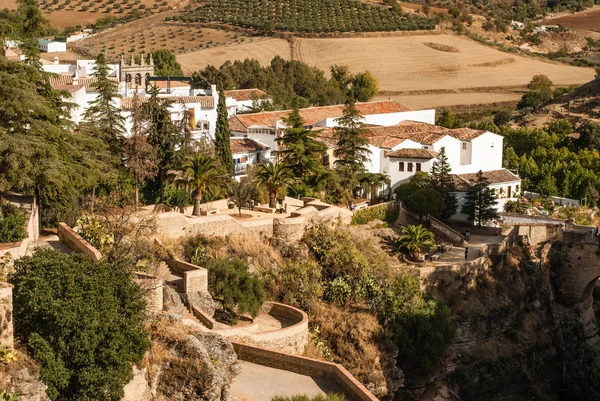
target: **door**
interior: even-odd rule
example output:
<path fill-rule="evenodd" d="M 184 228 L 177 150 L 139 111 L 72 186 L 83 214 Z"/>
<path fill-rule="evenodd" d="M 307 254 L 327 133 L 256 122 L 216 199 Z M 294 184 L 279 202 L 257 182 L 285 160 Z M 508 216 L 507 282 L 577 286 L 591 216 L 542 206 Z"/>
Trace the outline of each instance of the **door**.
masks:
<path fill-rule="evenodd" d="M 508 186 L 507 193 L 507 195 L 509 199 L 512 198 L 512 187 L 510 186 Z"/>

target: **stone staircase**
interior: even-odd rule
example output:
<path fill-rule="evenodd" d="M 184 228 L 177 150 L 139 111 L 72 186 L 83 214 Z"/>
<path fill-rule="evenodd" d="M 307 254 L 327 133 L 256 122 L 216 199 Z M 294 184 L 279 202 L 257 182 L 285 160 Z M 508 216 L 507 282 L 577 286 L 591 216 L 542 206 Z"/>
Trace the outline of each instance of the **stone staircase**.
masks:
<path fill-rule="evenodd" d="M 30 242 L 27 251 L 26 255 L 30 257 L 37 248 L 49 248 L 54 249 L 63 253 L 69 254 L 73 252 L 66 244 L 60 241 L 58 235 L 50 235 L 52 236 L 41 237 L 36 241 Z"/>

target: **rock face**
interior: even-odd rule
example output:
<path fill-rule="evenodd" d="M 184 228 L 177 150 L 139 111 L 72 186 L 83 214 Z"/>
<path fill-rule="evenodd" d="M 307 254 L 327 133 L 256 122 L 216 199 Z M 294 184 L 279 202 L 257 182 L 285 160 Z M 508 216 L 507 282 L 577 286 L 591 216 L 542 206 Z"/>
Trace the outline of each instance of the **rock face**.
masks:
<path fill-rule="evenodd" d="M 187 304 L 189 305 L 190 309 L 195 306 L 200 309 L 206 313 L 210 316 L 214 316 L 215 310 L 216 309 L 214 301 L 211 296 L 209 292 L 193 292 L 187 294 Z"/>
<path fill-rule="evenodd" d="M 181 316 L 183 312 L 184 307 L 179 294 L 175 289 L 167 285 L 163 285 L 163 311 L 167 312 L 167 313 Z"/>
<path fill-rule="evenodd" d="M 32 359 L 28 357 L 25 353 L 19 352 L 17 355 L 17 361 L 0 367 L 0 389 L 9 393 L 15 393 L 20 395 L 20 399 L 24 401 L 50 401 L 46 393 L 47 386 L 43 383 L 39 375 L 39 368 Z"/>
<path fill-rule="evenodd" d="M 234 377 L 239 374 L 240 368 L 237 362 L 237 356 L 231 344 L 222 336 L 216 333 L 189 334 L 189 330 L 178 323 L 164 320 L 153 326 L 150 331 L 153 346 L 142 362 L 142 368 L 134 370 L 134 379 L 125 387 L 125 396 L 121 401 L 184 401 L 191 400 L 214 401 L 228 401 L 230 397 L 230 385 Z"/>

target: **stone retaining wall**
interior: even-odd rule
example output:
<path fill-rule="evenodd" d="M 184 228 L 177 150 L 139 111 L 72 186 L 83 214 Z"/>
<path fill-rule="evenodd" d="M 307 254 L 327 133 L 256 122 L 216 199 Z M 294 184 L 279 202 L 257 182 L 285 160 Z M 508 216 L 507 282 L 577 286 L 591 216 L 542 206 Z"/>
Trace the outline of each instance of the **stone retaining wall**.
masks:
<path fill-rule="evenodd" d="M 84 254 L 90 257 L 94 262 L 98 261 L 102 258 L 102 254 L 89 243 L 85 240 L 70 227 L 65 223 L 62 222 L 58 224 L 58 234 L 60 241 L 68 245 L 73 251 Z"/>
<path fill-rule="evenodd" d="M 377 401 L 376 397 L 341 365 L 296 355 L 292 355 L 236 342 L 231 342 L 237 354 L 238 359 L 265 366 L 329 380 L 337 384 L 346 395 L 350 401 Z"/>
<path fill-rule="evenodd" d="M 4 345 L 13 346 L 13 313 L 12 290 L 12 285 L 0 281 L 0 344 Z"/>
<path fill-rule="evenodd" d="M 32 241 L 36 241 L 39 237 L 39 208 L 38 208 L 34 197 L 25 197 L 27 198 L 31 198 L 31 208 L 28 212 L 28 218 L 26 227 L 25 228 L 28 236 L 19 242 L 7 243 L 0 244 L 0 257 L 10 254 L 10 260 L 16 260 L 26 255 L 29 245 Z"/>
<path fill-rule="evenodd" d="M 166 262 L 173 270 L 179 273 L 183 273 L 184 289 L 183 287 L 184 293 L 199 292 L 208 292 L 208 271 L 203 268 L 187 262 L 182 261 L 170 254 Z M 154 242 L 160 244 L 159 240 Z"/>
<path fill-rule="evenodd" d="M 134 281 L 140 286 L 143 296 L 147 303 L 147 308 L 154 312 L 163 311 L 163 290 L 164 280 L 156 277 L 152 275 L 140 272 L 134 272 Z"/>

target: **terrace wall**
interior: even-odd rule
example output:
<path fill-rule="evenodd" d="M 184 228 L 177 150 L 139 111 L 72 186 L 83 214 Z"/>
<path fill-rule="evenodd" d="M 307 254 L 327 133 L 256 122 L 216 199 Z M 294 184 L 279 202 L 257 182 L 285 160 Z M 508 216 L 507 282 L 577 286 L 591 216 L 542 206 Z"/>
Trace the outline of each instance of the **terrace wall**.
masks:
<path fill-rule="evenodd" d="M 98 261 L 102 258 L 102 254 L 95 248 L 78 234 L 70 227 L 62 222 L 58 224 L 58 232 L 59 240 L 63 242 L 69 246 L 73 251 L 84 254 L 90 257 L 94 262 Z"/>
<path fill-rule="evenodd" d="M 12 290 L 12 286 L 4 282 L 0 282 L 0 344 L 3 345 L 13 346 L 13 313 Z"/>

